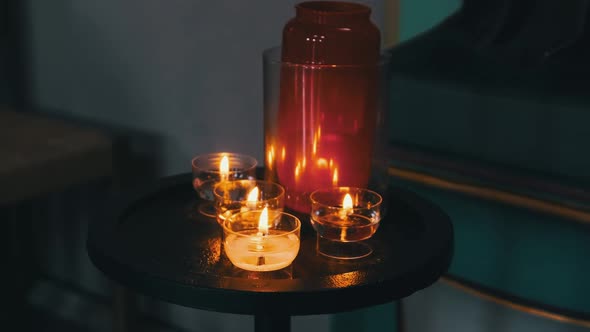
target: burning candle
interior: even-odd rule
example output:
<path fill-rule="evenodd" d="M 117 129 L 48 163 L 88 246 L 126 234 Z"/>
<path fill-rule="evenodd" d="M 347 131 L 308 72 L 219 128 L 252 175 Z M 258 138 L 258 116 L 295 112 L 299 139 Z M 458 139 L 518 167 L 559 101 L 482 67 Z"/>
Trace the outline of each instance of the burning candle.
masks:
<path fill-rule="evenodd" d="M 318 235 L 318 249 L 320 253 L 330 257 L 347 259 L 364 257 L 371 253 L 371 248 L 360 242 L 370 238 L 377 231 L 381 218 L 380 213 L 382 198 L 378 193 L 367 189 L 348 187 L 335 187 L 327 189 L 318 189 L 311 194 L 311 222 Z"/>
<path fill-rule="evenodd" d="M 273 210 L 282 210 L 284 206 L 285 194 L 285 190 L 280 184 L 273 182 L 261 180 L 234 180 L 236 181 L 221 182 L 216 185 L 213 191 L 215 202 L 217 221 L 221 224 L 232 215 L 236 213 L 259 209 L 266 207 Z"/>
<path fill-rule="evenodd" d="M 271 210 L 265 207 L 261 210 L 255 210 L 236 213 L 222 223 L 225 237 L 224 244 L 225 253 L 234 266 L 250 271 L 275 271 L 289 266 L 298 255 L 300 244 L 300 230 L 301 224 L 298 218 L 290 214 L 281 211 Z"/>
<path fill-rule="evenodd" d="M 212 153 L 200 155 L 193 158 L 192 163 L 193 186 L 200 198 L 204 201 L 199 208 L 200 212 L 211 217 L 215 217 L 215 211 L 213 189 L 218 183 L 223 182 L 245 179 L 254 179 L 256 175 L 255 173 L 257 164 L 257 160 L 251 156 L 233 153 L 222 152 L 218 153 Z"/>

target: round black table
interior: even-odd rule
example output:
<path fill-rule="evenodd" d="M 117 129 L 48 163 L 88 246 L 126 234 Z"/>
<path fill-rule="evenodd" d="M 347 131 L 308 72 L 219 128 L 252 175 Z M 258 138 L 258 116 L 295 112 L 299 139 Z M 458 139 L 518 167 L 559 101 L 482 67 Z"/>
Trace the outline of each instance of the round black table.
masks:
<path fill-rule="evenodd" d="M 114 200 L 119 207 L 112 209 L 112 215 L 90 225 L 87 243 L 89 256 L 95 266 L 112 279 L 133 290 L 169 302 L 199 309 L 230 313 L 255 315 L 255 331 L 289 331 L 291 315 L 330 314 L 385 303 L 403 298 L 434 283 L 449 267 L 453 250 L 453 229 L 449 217 L 435 205 L 411 192 L 398 188 L 391 188 L 387 194 L 388 208 L 377 232 L 368 242 L 373 249 L 373 253 L 365 258 L 347 261 L 328 258 L 316 252 L 316 235 L 310 225 L 308 216 L 300 216 L 303 224 L 300 251 L 292 265 L 280 271 L 272 272 L 248 272 L 233 266 L 223 252 L 220 227 L 215 220 L 202 216 L 198 211 L 199 200 L 192 186 L 190 173 L 163 178 L 156 186 L 133 197 Z"/>

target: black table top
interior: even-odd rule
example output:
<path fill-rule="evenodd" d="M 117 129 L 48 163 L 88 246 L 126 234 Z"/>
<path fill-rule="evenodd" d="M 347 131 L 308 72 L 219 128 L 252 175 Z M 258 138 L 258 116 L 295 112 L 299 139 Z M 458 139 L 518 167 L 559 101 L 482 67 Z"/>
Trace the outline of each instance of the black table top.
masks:
<path fill-rule="evenodd" d="M 91 225 L 88 236 L 87 247 L 92 262 L 109 277 L 138 292 L 172 303 L 205 310 L 242 314 L 279 313 L 293 315 L 326 314 L 352 310 L 393 301 L 405 297 L 434 283 L 449 267 L 453 249 L 453 234 L 452 223 L 446 214 L 436 206 L 413 193 L 393 187 L 388 194 L 388 211 L 375 235 L 368 241 L 374 251 L 369 257 L 348 261 L 331 259 L 316 253 L 316 235 L 310 225 L 308 216 L 301 216 L 302 228 L 300 252 L 291 266 L 276 272 L 248 272 L 233 266 L 222 251 L 221 228 L 214 219 L 203 217 L 196 209 L 200 202 L 192 186 L 190 173 L 165 178 L 154 188 L 128 200 L 118 200 L 120 207 L 113 209 L 113 215 Z"/>

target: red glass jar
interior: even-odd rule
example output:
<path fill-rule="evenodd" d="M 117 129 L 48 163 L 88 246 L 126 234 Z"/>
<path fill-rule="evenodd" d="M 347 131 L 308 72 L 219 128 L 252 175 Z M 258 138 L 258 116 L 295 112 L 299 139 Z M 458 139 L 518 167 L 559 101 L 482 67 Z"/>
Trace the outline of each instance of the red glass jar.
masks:
<path fill-rule="evenodd" d="M 284 26 L 281 48 L 278 111 L 275 119 L 270 120 L 276 128 L 265 127 L 267 164 L 274 180 L 282 184 L 287 191 L 285 206 L 305 214 L 310 212 L 309 194 L 318 188 L 336 186 L 366 187 L 369 181 L 377 118 L 377 66 L 380 56 L 380 31 L 370 20 L 371 8 L 357 3 L 323 1 L 310 1 L 296 5 L 296 16 Z"/>
<path fill-rule="evenodd" d="M 370 19 L 371 9 L 365 5 L 347 2 L 329 1 L 310 1 L 296 4 L 296 16 L 286 23 L 283 29 L 281 61 L 299 64 L 355 65 L 376 63 L 379 59 L 380 51 L 380 32 Z"/>

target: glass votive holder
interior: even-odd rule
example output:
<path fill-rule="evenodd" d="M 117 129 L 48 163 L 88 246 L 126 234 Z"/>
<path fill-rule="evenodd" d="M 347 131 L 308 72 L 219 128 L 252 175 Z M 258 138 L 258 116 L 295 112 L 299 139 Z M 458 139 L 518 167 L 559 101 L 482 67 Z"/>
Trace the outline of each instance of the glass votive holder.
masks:
<path fill-rule="evenodd" d="M 378 229 L 381 218 L 382 197 L 378 193 L 368 189 L 349 187 L 332 187 L 334 188 L 319 189 L 311 193 L 310 197 L 311 205 L 310 217 L 312 226 L 317 233 L 317 249 L 320 254 L 328 257 L 340 259 L 355 259 L 365 257 L 373 253 L 370 245 L 363 241 L 372 237 Z"/>
<path fill-rule="evenodd" d="M 237 180 L 233 181 L 227 181 L 218 183 L 214 188 L 213 192 L 215 200 L 216 212 L 217 221 L 221 224 L 229 217 L 234 214 L 250 210 L 260 210 L 266 207 L 270 210 L 282 211 L 284 207 L 285 197 L 285 190 L 283 186 L 275 182 L 260 180 Z"/>
<path fill-rule="evenodd" d="M 215 218 L 216 214 L 213 191 L 215 185 L 220 182 L 247 179 L 256 179 L 256 167 L 258 163 L 254 157 L 242 154 L 225 152 L 218 152 L 199 155 L 192 159 L 192 176 L 193 186 L 199 196 L 203 201 L 199 207 L 199 211 L 206 216 Z"/>
<path fill-rule="evenodd" d="M 224 234 L 224 251 L 233 265 L 244 270 L 262 272 L 280 270 L 290 265 L 296 257 L 299 251 L 301 222 L 297 217 L 282 211 L 266 209 L 241 212 L 232 215 L 222 223 Z"/>

